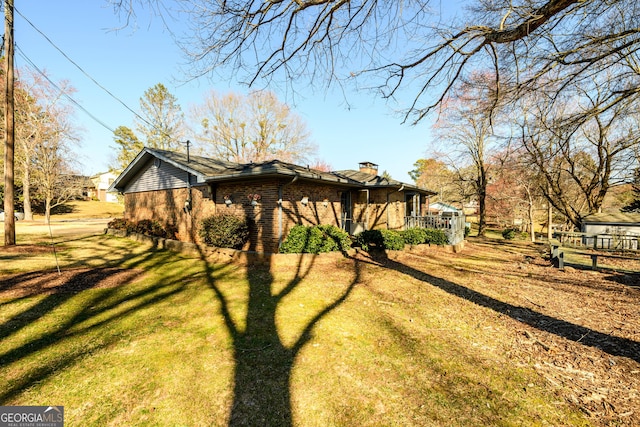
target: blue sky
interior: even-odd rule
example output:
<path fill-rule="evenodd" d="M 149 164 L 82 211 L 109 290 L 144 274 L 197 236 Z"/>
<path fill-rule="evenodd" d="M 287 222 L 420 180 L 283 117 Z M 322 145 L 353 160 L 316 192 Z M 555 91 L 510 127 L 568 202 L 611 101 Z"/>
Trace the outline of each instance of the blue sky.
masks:
<path fill-rule="evenodd" d="M 93 82 L 57 50 L 20 15 L 25 17 L 89 75 L 133 110 L 139 111 L 139 99 L 147 89 L 162 82 L 178 99 L 185 113 L 191 104 L 200 103 L 204 94 L 213 89 L 219 92 L 248 89 L 233 85 L 233 81 L 215 81 L 205 78 L 183 84 L 181 70 L 185 64 L 185 59 L 157 18 L 140 12 L 137 29 L 113 30 L 123 25 L 110 6 L 101 1 L 73 0 L 56 1 L 46 0 L 16 0 L 15 41 L 20 51 L 39 68 L 46 71 L 54 81 L 67 80 L 78 90 L 74 98 L 90 113 L 113 130 L 122 125 L 133 128 L 133 114 Z M 330 164 L 335 169 L 355 169 L 360 161 L 377 162 L 380 171 L 386 170 L 397 180 L 410 181 L 408 174 L 416 160 L 424 157 L 431 147 L 430 124 L 425 122 L 415 126 L 403 125 L 390 107 L 370 93 L 347 93 L 350 109 L 345 107 L 343 95 L 332 92 L 308 92 L 297 98 L 293 108 L 307 123 L 313 141 L 318 147 L 318 157 Z M 74 120 L 82 130 L 82 141 L 77 150 L 81 172 L 88 175 L 106 171 L 114 152 L 113 133 L 78 108 Z M 21 69 L 27 62 L 16 49 L 16 65 Z M 274 88 L 282 101 L 287 97 Z"/>

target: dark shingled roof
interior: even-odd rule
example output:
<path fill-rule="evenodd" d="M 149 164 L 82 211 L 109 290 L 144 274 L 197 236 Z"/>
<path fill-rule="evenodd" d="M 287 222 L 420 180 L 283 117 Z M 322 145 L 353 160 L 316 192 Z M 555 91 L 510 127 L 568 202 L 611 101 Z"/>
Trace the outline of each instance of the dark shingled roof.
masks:
<path fill-rule="evenodd" d="M 332 172 L 325 172 L 277 160 L 268 161 L 257 163 L 236 163 L 194 155 L 190 155 L 188 161 L 185 153 L 148 148 L 144 148 L 124 171 L 120 174 L 111 187 L 111 190 L 122 190 L 130 179 L 153 157 L 158 158 L 188 172 L 196 177 L 197 182 L 218 182 L 260 177 L 275 176 L 286 176 L 315 181 L 320 181 L 333 184 L 354 187 L 371 188 L 380 187 L 403 188 L 431 194 L 438 194 L 430 190 L 379 176 L 353 170 L 347 170 Z"/>

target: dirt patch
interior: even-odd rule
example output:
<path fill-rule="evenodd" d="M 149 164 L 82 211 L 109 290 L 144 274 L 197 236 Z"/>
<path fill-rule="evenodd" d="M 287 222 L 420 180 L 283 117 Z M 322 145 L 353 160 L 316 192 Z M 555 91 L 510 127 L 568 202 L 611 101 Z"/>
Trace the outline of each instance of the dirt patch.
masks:
<path fill-rule="evenodd" d="M 75 293 L 90 289 L 111 288 L 127 284 L 140 277 L 144 271 L 135 269 L 124 269 L 113 267 L 105 268 L 88 268 L 66 269 L 59 273 L 55 270 L 32 272 L 0 276 L 0 298 L 15 298 L 46 294 L 67 293 Z"/>
<path fill-rule="evenodd" d="M 13 245 L 9 246 L 0 246 L 0 254 L 33 254 L 52 253 L 54 249 L 50 246 L 40 245 Z M 61 246 L 57 245 L 56 249 L 60 251 L 60 247 Z"/>
<path fill-rule="evenodd" d="M 478 322 L 496 322 L 496 314 L 509 333 L 501 340 L 505 350 L 516 365 L 533 367 L 555 393 L 588 415 L 594 426 L 640 426 L 640 275 L 611 271 L 596 271 L 568 267 L 562 271 L 551 265 L 547 247 L 540 245 L 513 245 L 488 242 L 479 239 L 467 245 L 463 253 L 457 254 L 432 253 L 427 256 L 404 254 L 380 261 L 386 266 L 406 272 L 460 298 L 461 304 L 472 302 L 481 308 L 477 313 Z"/>

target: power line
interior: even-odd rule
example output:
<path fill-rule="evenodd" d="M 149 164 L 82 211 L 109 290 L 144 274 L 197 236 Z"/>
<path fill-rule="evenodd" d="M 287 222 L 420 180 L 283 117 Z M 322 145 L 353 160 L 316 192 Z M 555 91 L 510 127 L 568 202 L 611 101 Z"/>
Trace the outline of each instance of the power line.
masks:
<path fill-rule="evenodd" d="M 95 121 L 104 127 L 108 130 L 113 133 L 114 131 L 111 127 L 90 112 L 85 108 L 77 101 L 62 89 L 44 72 L 28 57 L 26 55 L 18 45 L 14 43 L 17 52 L 27 63 L 31 68 L 39 73 L 43 77 L 57 90 L 66 98 L 84 112 Z"/>
<path fill-rule="evenodd" d="M 66 59 L 96 85 L 124 107 L 140 120 L 149 126 L 158 130 L 155 125 L 154 125 L 131 108 L 119 98 L 96 80 L 74 61 L 43 32 L 39 29 L 27 18 L 18 10 L 15 8 L 15 12 L 19 15 L 50 44 Z M 91 117 L 99 123 L 111 130 L 111 129 L 89 112 L 78 104 L 76 101 L 72 100 L 75 105 L 77 105 Z M 27 61 L 38 70 L 37 71 L 44 75 L 35 65 L 31 60 Z M 26 57 L 23 51 L 21 56 Z M 45 76 L 45 78 L 51 82 L 49 78 Z M 71 99 L 67 94 L 66 96 Z"/>

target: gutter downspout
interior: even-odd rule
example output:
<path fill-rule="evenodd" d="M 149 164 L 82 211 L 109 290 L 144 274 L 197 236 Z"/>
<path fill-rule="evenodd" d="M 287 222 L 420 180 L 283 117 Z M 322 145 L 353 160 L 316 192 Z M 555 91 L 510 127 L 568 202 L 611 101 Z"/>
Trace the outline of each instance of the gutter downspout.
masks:
<path fill-rule="evenodd" d="M 279 224 L 278 239 L 278 250 L 282 244 L 283 236 L 283 210 L 282 206 L 283 198 L 283 191 L 284 187 L 288 186 L 294 183 L 299 179 L 297 174 L 290 182 L 283 184 L 278 187 L 278 220 Z"/>

